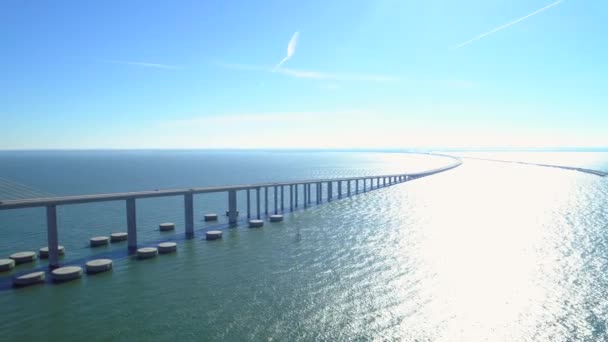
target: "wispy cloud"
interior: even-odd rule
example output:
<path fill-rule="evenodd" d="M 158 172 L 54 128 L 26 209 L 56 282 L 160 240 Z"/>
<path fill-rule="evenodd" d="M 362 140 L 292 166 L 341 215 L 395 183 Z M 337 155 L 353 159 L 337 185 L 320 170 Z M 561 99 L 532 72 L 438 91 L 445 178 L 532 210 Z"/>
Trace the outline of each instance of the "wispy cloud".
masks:
<path fill-rule="evenodd" d="M 286 62 L 291 58 L 292 58 L 295 53 L 298 40 L 299 36 L 299 31 L 296 31 L 293 35 L 288 44 L 287 49 L 287 53 L 285 57 L 275 66 L 274 71 L 276 71 Z"/>
<path fill-rule="evenodd" d="M 505 29 L 518 23 L 535 15 L 545 11 L 562 3 L 565 0 L 559 0 L 550 4 L 535 11 L 515 20 L 503 25 L 497 27 L 487 32 L 481 34 L 452 48 L 450 50 L 455 50 L 461 48 L 474 42 L 497 32 Z"/>
<path fill-rule="evenodd" d="M 307 122 L 320 122 L 329 118 L 334 120 L 351 119 L 364 119 L 374 117 L 376 111 L 369 109 L 356 109 L 358 110 L 342 109 L 344 110 L 320 111 L 297 111 L 250 113 L 246 113 L 215 115 L 196 116 L 188 118 L 160 122 L 161 127 L 183 128 L 229 126 L 239 125 L 247 127 L 248 125 L 261 124 L 291 124 Z"/>
<path fill-rule="evenodd" d="M 379 82 L 397 81 L 397 78 L 389 75 L 379 74 L 355 73 L 334 73 L 318 71 L 284 68 L 275 68 L 267 66 L 245 64 L 216 62 L 215 65 L 226 69 L 246 71 L 256 71 L 278 73 L 286 76 L 305 79 L 332 81 L 356 81 Z"/>
<path fill-rule="evenodd" d="M 110 60 L 104 59 L 103 62 L 108 63 L 120 64 L 131 65 L 135 66 L 151 68 L 166 69 L 177 70 L 182 69 L 182 67 L 174 65 L 155 63 L 136 61 L 114 60 Z"/>

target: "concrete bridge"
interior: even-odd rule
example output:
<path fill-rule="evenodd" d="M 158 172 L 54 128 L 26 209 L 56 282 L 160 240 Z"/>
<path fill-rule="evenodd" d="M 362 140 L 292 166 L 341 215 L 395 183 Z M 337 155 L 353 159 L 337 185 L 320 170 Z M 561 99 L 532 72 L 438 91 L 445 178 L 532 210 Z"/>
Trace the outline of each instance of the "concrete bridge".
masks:
<path fill-rule="evenodd" d="M 23 208 L 46 207 L 46 213 L 49 266 L 52 270 L 59 267 L 59 235 L 57 213 L 57 206 L 87 203 L 113 201 L 125 201 L 126 207 L 126 213 L 128 248 L 130 253 L 136 252 L 138 246 L 137 235 L 136 214 L 137 200 L 145 198 L 177 196 L 183 196 L 184 203 L 185 231 L 186 238 L 194 238 L 194 196 L 212 193 L 227 193 L 228 200 L 227 207 L 228 222 L 232 225 L 236 226 L 238 217 L 237 204 L 237 192 L 242 191 L 246 192 L 247 219 L 252 217 L 251 197 L 252 192 L 256 198 L 254 212 L 256 218 L 260 219 L 262 215 L 261 202 L 263 196 L 264 213 L 267 217 L 272 210 L 276 214 L 285 210 L 286 201 L 291 211 L 298 207 L 302 198 L 301 205 L 307 207 L 313 204 L 323 204 L 323 187 L 325 183 L 325 200 L 329 201 L 397 184 L 432 175 L 452 169 L 463 163 L 460 158 L 447 155 L 431 154 L 451 158 L 453 162 L 444 167 L 421 172 L 371 176 L 305 180 L 275 183 L 268 183 L 182 189 L 157 190 L 136 192 L 100 194 L 12 200 L 0 202 L 0 210 L 10 210 Z M 269 212 L 269 190 L 274 193 L 272 206 Z M 285 192 L 289 192 L 288 196 L 289 202 L 285 199 Z M 312 190 L 315 186 L 314 197 Z"/>

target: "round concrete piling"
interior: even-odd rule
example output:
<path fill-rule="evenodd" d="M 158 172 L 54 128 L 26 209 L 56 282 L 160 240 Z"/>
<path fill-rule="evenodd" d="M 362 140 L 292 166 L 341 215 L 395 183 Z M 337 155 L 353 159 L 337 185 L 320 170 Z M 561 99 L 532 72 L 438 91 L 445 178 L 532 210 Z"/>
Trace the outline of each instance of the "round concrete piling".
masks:
<path fill-rule="evenodd" d="M 47 247 L 41 247 L 39 251 L 39 257 L 42 259 L 47 259 L 49 256 L 49 248 Z M 58 253 L 59 255 L 63 255 L 65 254 L 65 250 L 64 246 L 58 246 Z"/>
<path fill-rule="evenodd" d="M 153 247 L 146 247 L 142 248 L 137 249 L 137 257 L 140 259 L 146 259 L 156 257 L 158 254 L 158 249 Z"/>
<path fill-rule="evenodd" d="M 55 282 L 63 282 L 72 280 L 80 278 L 82 276 L 83 270 L 80 266 L 66 266 L 62 267 L 56 269 L 51 272 L 52 278 Z"/>
<path fill-rule="evenodd" d="M 205 214 L 204 216 L 204 220 L 205 222 L 216 221 L 218 220 L 218 215 L 214 213 L 209 213 L 211 214 Z"/>
<path fill-rule="evenodd" d="M 260 220 L 250 220 L 249 223 L 249 227 L 252 228 L 256 228 L 263 227 L 264 223 L 264 221 Z"/>
<path fill-rule="evenodd" d="M 14 268 L 15 264 L 15 261 L 12 259 L 0 259 L 0 272 L 3 272 L 8 271 Z"/>
<path fill-rule="evenodd" d="M 14 286 L 20 287 L 25 286 L 27 286 L 39 283 L 44 282 L 45 278 L 45 272 L 41 271 L 37 271 L 39 272 L 35 272 L 22 275 L 14 278 L 13 281 Z"/>
<path fill-rule="evenodd" d="M 97 236 L 99 237 L 94 237 L 90 239 L 90 246 L 92 247 L 96 247 L 101 246 L 108 245 L 109 241 L 109 237 L 105 236 Z"/>
<path fill-rule="evenodd" d="M 283 215 L 275 214 L 276 215 L 271 215 L 270 218 L 270 222 L 278 222 L 283 221 Z"/>
<path fill-rule="evenodd" d="M 159 225 L 159 230 L 162 231 L 170 231 L 175 229 L 175 224 L 173 223 L 163 223 Z"/>
<path fill-rule="evenodd" d="M 25 263 L 32 262 L 37 259 L 36 258 L 36 253 L 32 251 L 24 251 L 26 252 L 21 252 L 15 253 L 9 256 L 10 259 L 14 260 L 16 264 L 20 264 Z"/>
<path fill-rule="evenodd" d="M 164 243 L 159 243 L 157 247 L 160 254 L 165 254 L 175 252 L 177 249 L 177 244 L 174 242 L 162 242 Z"/>
<path fill-rule="evenodd" d="M 95 260 L 88 261 L 85 266 L 86 266 L 86 271 L 88 274 L 92 274 L 104 272 L 112 269 L 112 264 L 113 264 L 111 259 L 93 259 Z"/>
<path fill-rule="evenodd" d="M 206 240 L 213 240 L 220 239 L 222 236 L 222 231 L 217 230 L 214 230 L 206 232 Z"/>
<path fill-rule="evenodd" d="M 128 237 L 128 233 L 124 232 L 115 232 L 117 233 L 112 233 L 110 236 L 111 242 L 117 242 L 126 241 Z"/>
<path fill-rule="evenodd" d="M 229 216 L 229 212 L 230 214 L 229 210 L 226 210 L 226 216 Z M 237 209 L 236 213 L 237 217 L 239 215 L 239 211 Z"/>

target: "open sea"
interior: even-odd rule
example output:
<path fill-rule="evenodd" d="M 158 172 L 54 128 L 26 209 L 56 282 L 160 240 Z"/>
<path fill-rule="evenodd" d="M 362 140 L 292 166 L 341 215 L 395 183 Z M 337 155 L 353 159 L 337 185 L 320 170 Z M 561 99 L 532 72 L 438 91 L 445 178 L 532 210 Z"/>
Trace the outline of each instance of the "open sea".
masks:
<path fill-rule="evenodd" d="M 237 228 L 228 228 L 223 214 L 228 205 L 225 193 L 195 196 L 195 239 L 185 240 L 182 197 L 137 200 L 138 239 L 141 247 L 168 240 L 178 242 L 178 252 L 140 261 L 126 254 L 126 242 L 99 248 L 88 247 L 89 238 L 126 230 L 124 201 L 58 207 L 60 244 L 67 248 L 61 264 L 82 266 L 87 259 L 109 255 L 114 261 L 113 271 L 62 284 L 47 283 L 18 289 L 10 287 L 12 276 L 47 265 L 45 260 L 17 266 L 13 271 L 0 273 L 0 341 L 507 341 L 608 341 L 608 178 L 564 169 L 466 159 L 460 167 L 439 174 L 289 212 L 286 205 L 285 221 L 250 230 L 243 220 Z M 417 172 L 450 164 L 451 158 L 418 154 L 345 152 L 109 151 L 0 151 L 0 201 L 21 198 L 116 192 Z M 47 244 L 45 210 L 41 208 L 0 211 L 0 259 L 19 251 L 36 251 Z M 608 152 L 488 152 L 453 154 L 564 165 L 608 171 Z M 205 241 L 203 231 L 211 228 L 224 230 L 223 240 Z M 157 230 L 161 222 L 176 222 L 176 232 L 162 233 Z M 219 213 L 219 223 L 202 222 L 203 213 Z M 241 219 L 246 214 L 244 192 L 238 200 Z"/>

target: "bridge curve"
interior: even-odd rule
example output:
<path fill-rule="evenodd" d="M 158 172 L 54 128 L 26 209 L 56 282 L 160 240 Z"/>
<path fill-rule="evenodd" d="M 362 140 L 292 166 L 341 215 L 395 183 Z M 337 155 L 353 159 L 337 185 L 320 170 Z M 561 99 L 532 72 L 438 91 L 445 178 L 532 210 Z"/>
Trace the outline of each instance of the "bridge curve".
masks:
<path fill-rule="evenodd" d="M 461 165 L 463 160 L 459 157 L 445 154 L 425 153 L 424 154 L 449 158 L 453 160 L 449 165 L 421 172 L 367 176 L 301 180 L 297 181 L 250 184 L 179 189 L 153 190 L 146 191 L 38 198 L 12 200 L 0 202 L 0 210 L 7 210 L 24 208 L 45 207 L 46 211 L 49 266 L 52 269 L 59 267 L 59 242 L 57 218 L 57 206 L 64 205 L 124 200 L 126 204 L 128 237 L 128 248 L 131 253 L 137 249 L 136 199 L 176 196 L 184 196 L 185 232 L 187 238 L 192 238 L 194 234 L 194 219 L 193 196 L 199 194 L 228 192 L 228 212 L 229 224 L 236 225 L 238 213 L 237 208 L 237 191 L 247 191 L 247 217 L 251 217 L 250 193 L 254 191 L 256 196 L 257 218 L 261 218 L 261 193 L 264 189 L 264 196 L 266 215 L 268 214 L 268 190 L 273 188 L 275 215 L 278 211 L 277 194 L 281 191 L 281 212 L 285 201 L 283 194 L 287 186 L 289 190 L 289 203 L 291 210 L 298 206 L 298 194 L 302 192 L 304 208 L 313 203 L 311 187 L 315 186 L 316 204 L 321 204 L 323 200 L 323 184 L 326 184 L 326 200 L 331 201 L 335 192 L 332 186 L 336 185 L 338 199 L 360 193 L 360 181 L 363 185 L 361 193 L 397 184 L 432 175 L 450 170 Z M 354 182 L 355 192 L 350 191 Z M 346 195 L 343 190 L 343 184 L 347 189 Z"/>

